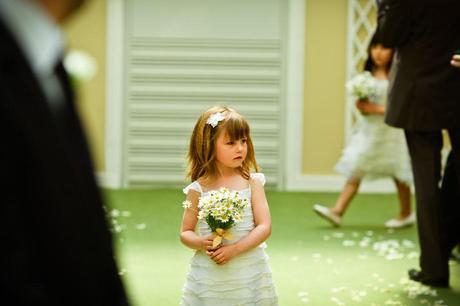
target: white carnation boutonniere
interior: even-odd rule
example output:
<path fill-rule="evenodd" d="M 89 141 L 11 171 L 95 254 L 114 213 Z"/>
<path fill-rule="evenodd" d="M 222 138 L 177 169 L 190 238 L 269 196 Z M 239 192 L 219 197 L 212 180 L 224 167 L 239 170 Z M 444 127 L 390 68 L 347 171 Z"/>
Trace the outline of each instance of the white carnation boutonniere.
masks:
<path fill-rule="evenodd" d="M 206 123 L 210 125 L 214 128 L 218 125 L 219 122 L 225 119 L 225 115 L 224 117 L 223 113 L 219 112 L 220 113 L 217 113 L 210 115 Z"/>
<path fill-rule="evenodd" d="M 97 72 L 97 63 L 94 57 L 87 53 L 83 51 L 79 50 L 73 50 L 68 52 L 64 59 L 63 63 L 65 68 L 72 80 L 76 83 L 86 82 L 90 80 L 94 77 Z"/>

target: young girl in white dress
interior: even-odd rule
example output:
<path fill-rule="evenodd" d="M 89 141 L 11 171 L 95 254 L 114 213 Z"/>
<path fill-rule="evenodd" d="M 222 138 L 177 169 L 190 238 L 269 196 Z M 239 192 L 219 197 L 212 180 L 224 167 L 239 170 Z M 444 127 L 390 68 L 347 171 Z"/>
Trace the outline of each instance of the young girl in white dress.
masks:
<path fill-rule="evenodd" d="M 368 101 L 356 101 L 356 107 L 362 114 L 356 132 L 352 135 L 349 143 L 345 148 L 339 161 L 336 166 L 336 170 L 347 177 L 346 183 L 334 207 L 330 209 L 316 203 L 313 208 L 315 212 L 335 226 L 339 226 L 348 206 L 358 190 L 362 179 L 372 179 L 386 177 L 390 177 L 394 180 L 398 193 L 400 208 L 399 214 L 394 218 L 386 222 L 385 226 L 389 228 L 399 228 L 411 225 L 415 222 L 415 216 L 411 209 L 411 201 L 410 186 L 413 180 L 408 152 L 403 131 L 386 125 L 384 121 L 384 117 L 388 85 L 388 76 L 394 51 L 383 46 L 376 35 L 374 35 L 368 48 L 368 58 L 365 64 L 364 70 L 369 71 L 376 80 L 377 88 L 377 94 Z"/>
<path fill-rule="evenodd" d="M 265 178 L 262 173 L 257 173 L 258 169 L 248 123 L 242 116 L 232 109 L 218 106 L 210 108 L 201 115 L 194 128 L 190 142 L 188 155 L 189 173 L 192 183 L 183 189 L 190 207 L 185 207 L 181 228 L 180 239 L 187 246 L 196 251 L 191 261 L 190 268 L 183 290 L 181 305 L 211 306 L 240 305 L 279 305 L 265 249 L 265 240 L 271 235 L 271 221 L 269 209 L 264 190 Z M 230 230 L 234 237 L 231 241 L 225 239 L 216 249 L 212 248 L 213 236 L 210 228 L 204 219 L 197 220 L 199 198 L 212 190 L 218 190 L 221 186 L 233 190 L 238 190 L 240 195 L 248 199 L 249 205 L 245 207 L 242 221 L 234 224 Z"/>

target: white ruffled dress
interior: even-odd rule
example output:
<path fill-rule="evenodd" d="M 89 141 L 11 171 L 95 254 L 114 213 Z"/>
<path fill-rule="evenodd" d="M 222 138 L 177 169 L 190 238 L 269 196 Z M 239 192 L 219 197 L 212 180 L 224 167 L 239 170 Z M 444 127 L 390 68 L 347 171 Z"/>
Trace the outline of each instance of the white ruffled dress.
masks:
<path fill-rule="evenodd" d="M 218 265 L 213 261 L 202 251 L 196 251 L 191 261 L 189 270 L 183 290 L 181 305 L 206 306 L 225 306 L 248 305 L 267 306 L 278 305 L 278 299 L 272 279 L 272 273 L 268 263 L 268 257 L 264 250 L 267 243 L 262 243 L 257 247 L 234 258 L 224 265 Z M 224 239 L 222 243 L 233 243 L 249 234 L 255 228 L 251 202 L 251 189 L 249 187 L 239 192 L 241 196 L 248 198 L 249 204 L 244 211 L 243 220 L 232 227 L 231 231 L 235 239 L 230 242 Z M 211 236 L 211 230 L 205 220 L 198 220 L 197 227 L 197 233 L 201 236 Z M 203 192 L 199 183 L 195 181 L 182 190 L 186 195 L 191 188 L 204 195 L 209 191 Z M 250 178 L 259 180 L 264 184 L 266 179 L 262 173 L 253 173 Z"/>
<path fill-rule="evenodd" d="M 384 116 L 380 115 L 369 115 L 361 117 L 357 123 L 357 130 L 351 137 L 349 142 L 342 152 L 342 155 L 335 168 L 340 173 L 350 178 L 369 179 L 373 179 L 393 177 L 408 185 L 412 185 L 413 179 L 408 151 L 403 130 L 391 127 L 384 123 Z M 371 97 L 371 101 L 381 105 L 385 105 L 386 101 L 388 86 L 388 80 L 376 79 L 377 85 L 377 94 L 373 97 Z"/>

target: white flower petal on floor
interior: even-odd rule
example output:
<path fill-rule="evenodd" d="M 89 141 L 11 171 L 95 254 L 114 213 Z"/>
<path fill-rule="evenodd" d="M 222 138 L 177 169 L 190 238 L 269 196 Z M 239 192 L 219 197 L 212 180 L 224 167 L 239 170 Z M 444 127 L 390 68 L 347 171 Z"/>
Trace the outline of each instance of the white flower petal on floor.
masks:
<path fill-rule="evenodd" d="M 297 294 L 300 299 L 301 302 L 304 303 L 308 303 L 309 301 L 309 296 L 308 298 L 309 293 L 308 292 L 300 291 L 302 292 L 298 292 L 298 294 Z"/>
<path fill-rule="evenodd" d="M 332 301 L 335 303 L 336 303 L 336 305 L 342 306 L 346 305 L 346 303 L 335 297 L 332 297 L 331 300 Z"/>
<path fill-rule="evenodd" d="M 364 297 L 368 296 L 366 291 L 358 290 L 354 290 L 352 291 L 351 292 L 351 299 L 354 301 L 359 302 L 363 301 Z"/>
<path fill-rule="evenodd" d="M 369 247 L 371 243 L 372 239 L 368 237 L 363 237 L 363 239 L 359 242 L 359 246 L 363 248 Z"/>
<path fill-rule="evenodd" d="M 111 217 L 113 218 L 117 218 L 120 214 L 119 210 L 115 209 L 112 209 L 110 213 Z"/>
<path fill-rule="evenodd" d="M 403 278 L 400 280 L 400 284 L 404 286 L 404 290 L 410 299 L 416 299 L 417 297 L 424 296 L 437 297 L 437 292 L 436 290 L 424 285 L 417 282 L 411 281 L 407 278 Z"/>
<path fill-rule="evenodd" d="M 390 305 L 401 306 L 403 305 L 402 302 L 390 299 L 386 301 L 385 301 L 384 305 Z"/>
<path fill-rule="evenodd" d="M 123 269 L 119 269 L 121 270 L 117 273 L 121 276 L 122 276 L 126 274 L 127 273 L 127 269 L 122 268 Z"/>
<path fill-rule="evenodd" d="M 341 287 L 333 288 L 332 287 L 331 292 L 336 293 L 344 292 L 347 288 L 343 286 Z"/>
<path fill-rule="evenodd" d="M 320 259 L 321 259 L 322 255 L 321 257 L 321 254 L 317 253 L 313 253 L 315 254 L 312 254 L 312 257 L 317 260 Z"/>
<path fill-rule="evenodd" d="M 139 223 L 141 224 L 136 224 L 135 227 L 137 230 L 142 230 L 146 229 L 147 225 L 144 223 Z"/>
<path fill-rule="evenodd" d="M 407 248 L 413 248 L 415 247 L 415 243 L 409 240 L 403 240 L 402 243 L 403 246 Z"/>
<path fill-rule="evenodd" d="M 343 246 L 348 247 L 355 246 L 356 244 L 357 243 L 353 240 L 345 240 L 342 242 Z"/>
<path fill-rule="evenodd" d="M 332 237 L 337 238 L 342 238 L 344 237 L 344 233 L 342 232 L 334 232 L 332 235 Z"/>

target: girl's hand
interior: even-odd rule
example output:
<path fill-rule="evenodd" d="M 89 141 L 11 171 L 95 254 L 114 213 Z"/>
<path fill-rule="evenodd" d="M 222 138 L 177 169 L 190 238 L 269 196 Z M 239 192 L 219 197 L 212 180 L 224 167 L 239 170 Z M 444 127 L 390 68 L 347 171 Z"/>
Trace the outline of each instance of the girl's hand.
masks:
<path fill-rule="evenodd" d="M 234 257 L 238 255 L 237 249 L 235 245 L 236 244 L 228 244 L 230 245 L 225 245 L 220 247 L 219 249 L 212 251 L 207 251 L 207 254 L 216 264 L 221 265 L 225 264 L 231 260 Z"/>
<path fill-rule="evenodd" d="M 379 114 L 383 115 L 385 113 L 385 109 L 384 106 L 380 105 L 371 102 L 359 100 L 356 103 L 356 107 L 361 113 L 365 115 L 372 114 Z"/>
<path fill-rule="evenodd" d="M 213 246 L 213 240 L 214 238 L 211 234 L 210 236 L 202 237 L 201 244 L 201 249 L 207 252 L 213 250 L 212 244 Z"/>

